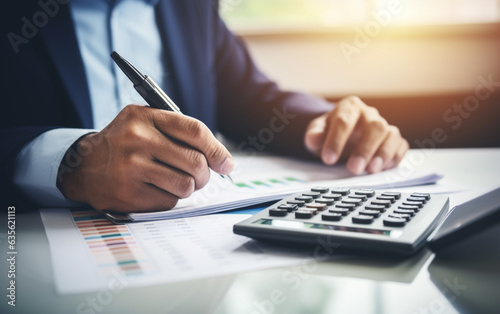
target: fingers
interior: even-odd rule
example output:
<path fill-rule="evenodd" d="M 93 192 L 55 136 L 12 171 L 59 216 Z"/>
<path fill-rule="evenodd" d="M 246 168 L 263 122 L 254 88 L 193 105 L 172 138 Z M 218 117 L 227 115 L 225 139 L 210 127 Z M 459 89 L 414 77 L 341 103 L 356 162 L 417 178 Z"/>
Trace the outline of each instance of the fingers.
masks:
<path fill-rule="evenodd" d="M 201 187 L 196 187 L 196 177 L 193 176 L 187 173 L 176 169 L 169 166 L 148 160 L 145 160 L 141 168 L 140 176 L 139 180 L 144 183 L 152 185 L 175 196 L 180 199 L 189 197 L 194 191 L 204 186 L 208 182 L 209 174 L 208 174 L 206 179 L 201 183 Z"/>
<path fill-rule="evenodd" d="M 99 202 L 91 203 L 92 206 L 97 209 L 110 209 L 128 212 L 163 210 L 170 209 L 174 207 L 179 199 L 189 197 L 196 189 L 196 179 L 189 174 L 164 164 L 153 161 L 148 155 L 135 154 L 121 159 L 121 162 L 110 170 L 106 179 L 115 178 L 115 182 L 109 182 L 107 190 L 100 189 L 94 194 L 105 193 L 110 193 L 105 197 L 101 197 Z"/>
<path fill-rule="evenodd" d="M 232 156 L 228 151 L 213 135 L 206 125 L 196 119 L 176 113 L 159 110 L 155 110 L 153 118 L 155 126 L 164 134 L 200 151 L 205 157 L 209 166 L 218 173 L 223 174 L 228 174 L 234 169 L 234 162 Z"/>
<path fill-rule="evenodd" d="M 155 186 L 150 184 L 143 183 L 138 185 L 135 189 L 129 191 L 125 190 L 127 194 L 125 197 L 119 197 L 124 195 L 123 194 L 117 193 L 111 205 L 101 208 L 93 207 L 99 209 L 114 210 L 124 212 L 146 212 L 173 209 L 178 201 L 178 197 Z"/>
<path fill-rule="evenodd" d="M 389 125 L 386 120 L 381 117 L 376 109 L 368 107 L 364 111 L 361 119 L 359 123 L 362 130 L 362 134 L 360 139 L 356 144 L 349 158 L 346 166 L 353 174 L 362 174 L 365 170 L 371 173 L 375 173 L 397 166 L 409 148 L 408 142 L 402 137 L 398 128 L 394 126 Z"/>
<path fill-rule="evenodd" d="M 402 159 L 409 148 L 409 144 L 405 139 L 401 137 L 400 132 L 398 128 L 390 125 L 388 135 L 381 144 L 371 161 L 368 165 L 366 169 L 369 173 L 376 173 L 388 169 L 395 167 Z"/>
<path fill-rule="evenodd" d="M 365 104 L 357 97 L 352 96 L 340 100 L 333 111 L 315 119 L 309 124 L 304 139 L 306 148 L 320 156 L 324 163 L 330 165 L 336 163 L 341 155 L 349 156 L 346 166 L 353 174 L 360 174 L 366 171 L 374 173 L 397 166 L 409 148 L 408 142 L 402 137 L 397 127 L 389 125 L 376 109 Z"/>
<path fill-rule="evenodd" d="M 325 140 L 321 153 L 321 158 L 325 164 L 330 165 L 334 164 L 339 158 L 361 115 L 361 108 L 364 104 L 356 97 L 347 97 L 340 101 L 330 115 L 328 116 L 327 121 Z"/>
<path fill-rule="evenodd" d="M 155 166 L 161 168 L 161 166 L 178 170 L 175 172 L 181 172 L 190 177 L 194 183 L 194 190 L 200 189 L 206 185 L 210 177 L 209 169 L 206 157 L 199 151 L 172 139 L 166 137 L 159 132 L 155 132 L 157 136 L 153 136 L 152 142 L 147 148 L 151 155 L 149 159 L 153 161 L 156 161 Z M 189 196 L 189 195 L 181 197 L 182 198 Z M 171 191 L 169 189 L 164 190 Z M 156 186 L 161 187 L 161 185 Z"/>
<path fill-rule="evenodd" d="M 361 137 L 354 149 L 347 163 L 347 168 L 355 174 L 359 174 L 364 171 L 369 163 L 375 168 L 383 166 L 384 160 L 376 156 L 375 160 L 372 160 L 375 154 L 388 135 L 389 133 L 389 126 L 385 119 L 380 116 L 375 108 L 368 107 L 363 110 L 363 113 L 359 122 L 363 130 Z M 390 145 L 385 148 L 393 148 Z"/>
<path fill-rule="evenodd" d="M 312 153 L 319 156 L 325 141 L 325 137 L 326 133 L 325 130 L 327 125 L 326 120 L 329 114 L 329 112 L 317 118 L 312 120 L 308 126 L 304 139 L 304 143 L 306 148 Z"/>
<path fill-rule="evenodd" d="M 410 146 L 408 142 L 408 141 L 403 138 L 402 138 L 400 142 L 400 145 L 396 152 L 396 153 L 393 159 L 387 164 L 385 169 L 388 169 L 393 168 L 399 164 L 404 157 L 407 151 L 409 150 Z"/>
<path fill-rule="evenodd" d="M 160 189 L 153 185 L 143 184 L 141 189 L 139 189 L 137 194 L 135 200 L 131 202 L 127 202 L 127 205 L 122 206 L 122 211 L 129 212 L 144 212 L 157 211 L 171 209 L 175 207 L 178 201 L 178 197 L 175 196 L 164 190 Z"/>

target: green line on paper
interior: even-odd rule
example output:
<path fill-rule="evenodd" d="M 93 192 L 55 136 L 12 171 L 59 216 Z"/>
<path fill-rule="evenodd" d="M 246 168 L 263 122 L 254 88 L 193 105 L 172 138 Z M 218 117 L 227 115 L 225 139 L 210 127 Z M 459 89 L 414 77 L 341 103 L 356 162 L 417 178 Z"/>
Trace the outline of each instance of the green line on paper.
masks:
<path fill-rule="evenodd" d="M 257 186 L 262 186 L 271 187 L 270 185 L 265 183 L 262 181 L 252 181 L 253 184 Z"/>
<path fill-rule="evenodd" d="M 249 185 L 245 183 L 235 183 L 236 185 L 237 186 L 241 188 L 254 188 Z"/>
<path fill-rule="evenodd" d="M 274 184 L 286 184 L 286 183 L 280 180 L 276 179 L 269 179 L 270 182 Z"/>

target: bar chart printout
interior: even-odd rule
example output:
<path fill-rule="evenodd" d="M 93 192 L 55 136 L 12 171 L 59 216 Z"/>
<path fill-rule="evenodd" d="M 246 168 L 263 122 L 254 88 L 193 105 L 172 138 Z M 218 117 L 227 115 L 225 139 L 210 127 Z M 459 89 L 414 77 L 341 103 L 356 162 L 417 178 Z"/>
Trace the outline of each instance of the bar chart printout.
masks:
<path fill-rule="evenodd" d="M 71 214 L 75 224 L 91 256 L 101 275 L 110 275 L 114 273 L 119 273 L 126 276 L 142 275 L 145 273 L 154 269 L 153 265 L 141 247 L 139 246 L 127 225 L 117 225 L 112 223 L 101 214 L 92 210 L 72 210 Z"/>
<path fill-rule="evenodd" d="M 305 262 L 311 258 L 311 252 L 297 249 L 277 247 L 258 242 L 232 232 L 233 225 L 250 216 L 241 214 L 222 214 L 116 225 L 105 219 L 101 213 L 91 210 L 73 210 L 57 208 L 40 209 L 49 244 L 56 291 L 60 294 L 69 294 L 98 291 L 112 287 L 130 288 L 205 278 L 256 270 L 300 264 Z M 215 280 L 223 280 L 219 277 Z"/>

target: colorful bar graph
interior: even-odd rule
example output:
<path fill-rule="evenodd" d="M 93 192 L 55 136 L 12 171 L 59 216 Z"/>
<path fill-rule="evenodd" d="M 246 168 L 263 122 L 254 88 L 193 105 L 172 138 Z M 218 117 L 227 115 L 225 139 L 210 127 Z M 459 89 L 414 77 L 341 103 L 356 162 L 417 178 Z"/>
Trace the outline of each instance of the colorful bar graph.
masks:
<path fill-rule="evenodd" d="M 141 275 L 153 269 L 154 265 L 140 246 L 139 246 L 127 225 L 115 225 L 101 214 L 92 210 L 71 210 L 73 220 L 91 255 L 98 267 L 101 274 L 111 274 L 117 271 L 126 275 Z"/>

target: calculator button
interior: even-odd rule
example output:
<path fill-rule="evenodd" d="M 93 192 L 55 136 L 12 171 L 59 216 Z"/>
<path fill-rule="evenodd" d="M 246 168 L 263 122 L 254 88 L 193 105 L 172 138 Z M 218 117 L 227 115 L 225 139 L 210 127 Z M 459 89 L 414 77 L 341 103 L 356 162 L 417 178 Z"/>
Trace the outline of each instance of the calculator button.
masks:
<path fill-rule="evenodd" d="M 308 219 L 312 218 L 313 216 L 313 212 L 311 211 L 303 210 L 299 210 L 295 212 L 295 218 Z"/>
<path fill-rule="evenodd" d="M 366 205 L 365 208 L 367 210 L 376 210 L 380 212 L 385 212 L 386 208 L 384 205 Z"/>
<path fill-rule="evenodd" d="M 415 202 L 407 201 L 402 203 L 404 204 L 402 205 L 412 206 L 416 206 L 420 208 L 423 207 L 423 203 L 419 202 Z"/>
<path fill-rule="evenodd" d="M 407 201 L 411 201 L 420 202 L 424 204 L 427 202 L 427 199 L 423 197 L 409 197 L 408 196 Z"/>
<path fill-rule="evenodd" d="M 325 210 L 327 206 L 328 205 L 324 204 L 314 202 L 312 203 L 306 204 L 306 208 L 310 208 L 315 209 L 321 211 Z"/>
<path fill-rule="evenodd" d="M 366 201 L 367 197 L 364 195 L 351 195 L 347 198 L 352 199 L 357 199 L 362 201 L 362 202 Z"/>
<path fill-rule="evenodd" d="M 387 200 L 391 202 L 391 203 L 395 203 L 395 199 L 396 200 L 394 196 L 379 196 L 375 198 L 378 200 Z"/>
<path fill-rule="evenodd" d="M 401 205 L 397 207 L 399 208 L 398 209 L 406 210 L 410 210 L 416 212 L 417 212 L 421 209 L 417 206 L 411 206 L 405 205 Z"/>
<path fill-rule="evenodd" d="M 344 196 L 349 194 L 350 193 L 350 189 L 348 188 L 343 188 L 337 187 L 339 188 L 332 188 L 331 191 L 332 194 L 340 194 Z"/>
<path fill-rule="evenodd" d="M 385 196 L 392 196 L 396 198 L 394 199 L 400 199 L 401 195 L 401 193 L 399 192 L 384 192 L 380 195 Z"/>
<path fill-rule="evenodd" d="M 272 216 L 283 217 L 287 215 L 288 213 L 287 209 L 274 208 L 269 210 L 269 215 Z"/>
<path fill-rule="evenodd" d="M 361 205 L 362 203 L 362 201 L 358 199 L 349 198 L 345 198 L 344 200 L 343 198 L 341 202 L 345 204 L 353 204 L 357 206 Z"/>
<path fill-rule="evenodd" d="M 396 208 L 393 212 L 396 214 L 407 214 L 411 216 L 412 218 L 415 214 L 415 212 L 411 210 L 397 209 Z"/>
<path fill-rule="evenodd" d="M 372 216 L 372 217 L 376 218 L 380 216 L 380 211 L 374 210 L 363 210 L 359 211 L 359 214 L 364 215 Z"/>
<path fill-rule="evenodd" d="M 341 220 L 343 215 L 339 213 L 333 213 L 329 212 L 327 213 L 323 213 L 321 216 L 323 220 L 330 221 L 339 221 Z"/>
<path fill-rule="evenodd" d="M 313 198 L 314 199 L 316 199 L 320 197 L 321 195 L 321 193 L 317 192 L 308 192 L 301 194 L 304 196 L 309 196 Z"/>
<path fill-rule="evenodd" d="M 342 195 L 340 194 L 326 194 L 321 197 L 327 199 L 333 199 L 331 200 L 337 201 L 341 199 L 342 197 Z"/>
<path fill-rule="evenodd" d="M 371 216 L 365 215 L 356 215 L 358 216 L 353 216 L 352 219 L 353 223 L 365 224 L 369 224 L 373 222 L 374 220 L 375 219 Z"/>
<path fill-rule="evenodd" d="M 314 192 L 322 193 L 323 194 L 328 192 L 329 190 L 329 188 L 325 187 L 318 186 L 316 187 L 311 188 L 311 191 Z"/>
<path fill-rule="evenodd" d="M 307 208 L 302 208 L 299 210 L 304 211 L 308 211 L 312 213 L 314 215 L 315 215 L 320 212 L 320 210 L 316 208 L 309 208 L 305 207 Z"/>
<path fill-rule="evenodd" d="M 398 227 L 402 227 L 406 224 L 406 220 L 401 218 L 397 218 L 389 217 L 383 220 L 383 224 L 386 226 Z"/>
<path fill-rule="evenodd" d="M 310 196 L 298 196 L 294 198 L 296 199 L 294 200 L 304 201 L 305 203 L 309 203 L 313 201 L 313 198 Z"/>
<path fill-rule="evenodd" d="M 409 221 L 412 217 L 410 215 L 404 214 L 392 214 L 388 215 L 389 218 L 393 218 L 404 219 L 407 221 Z"/>
<path fill-rule="evenodd" d="M 290 200 L 286 202 L 288 203 L 286 204 L 290 204 L 295 205 L 298 207 L 302 207 L 306 204 L 305 203 L 304 201 L 294 200 Z"/>
<path fill-rule="evenodd" d="M 386 208 L 390 207 L 392 203 L 390 202 L 392 201 L 382 200 L 375 200 L 370 202 L 372 203 L 370 204 L 374 205 L 378 205 L 385 206 Z"/>
<path fill-rule="evenodd" d="M 331 213 L 337 213 L 342 215 L 345 216 L 349 213 L 349 209 L 347 208 L 343 208 L 335 207 L 331 209 L 329 209 L 330 214 Z"/>
<path fill-rule="evenodd" d="M 371 189 L 362 189 L 355 191 L 355 194 L 358 195 L 363 195 L 369 197 L 373 197 L 375 195 L 375 191 Z"/>
<path fill-rule="evenodd" d="M 426 199 L 427 200 L 429 200 L 431 197 L 429 193 L 413 193 L 412 192 L 411 197 L 422 197 Z"/>
<path fill-rule="evenodd" d="M 297 205 L 289 204 L 282 204 L 278 206 L 278 209 L 285 209 L 289 212 L 290 212 L 294 211 L 298 209 L 298 206 Z"/>
<path fill-rule="evenodd" d="M 341 203 L 343 204 L 337 204 L 336 203 L 335 208 L 342 208 L 350 210 L 348 211 L 353 211 L 357 206 L 354 204 L 345 204 Z"/>
<path fill-rule="evenodd" d="M 318 198 L 320 199 L 316 199 L 315 202 L 328 205 L 332 205 L 334 204 L 334 200 L 325 198 Z"/>

